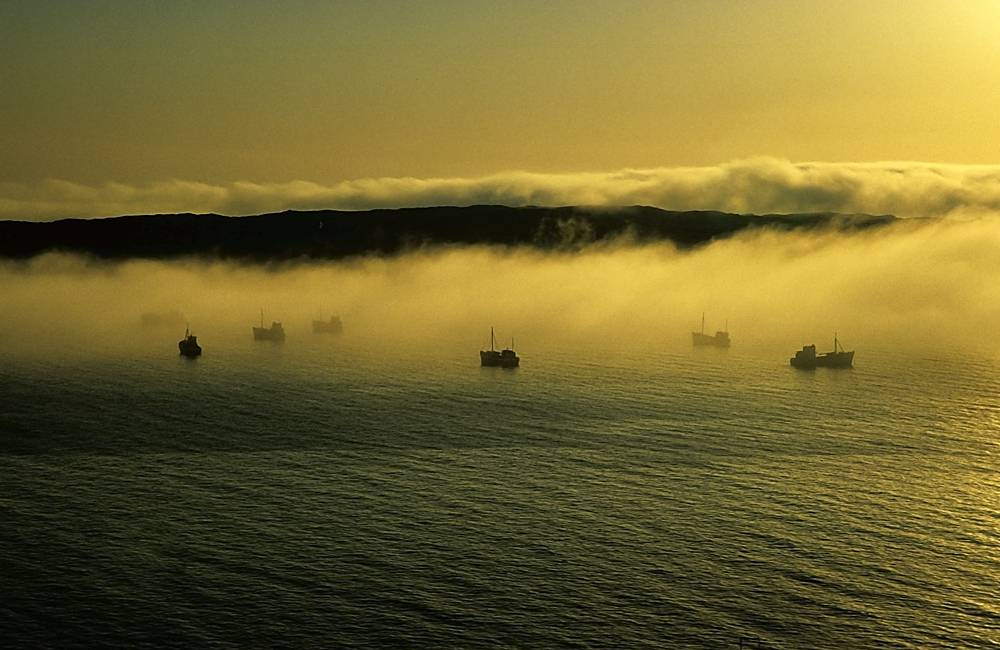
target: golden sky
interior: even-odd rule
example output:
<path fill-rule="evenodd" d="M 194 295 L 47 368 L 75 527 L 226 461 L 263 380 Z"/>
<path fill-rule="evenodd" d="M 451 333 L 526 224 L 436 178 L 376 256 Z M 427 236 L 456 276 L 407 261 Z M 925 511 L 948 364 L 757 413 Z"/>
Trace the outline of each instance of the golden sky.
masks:
<path fill-rule="evenodd" d="M 470 178 L 510 172 L 549 174 L 609 173 L 629 169 L 711 166 L 763 156 L 792 162 L 861 163 L 888 161 L 985 166 L 1000 161 L 1000 2 L 993 0 L 546 0 L 487 2 L 463 0 L 268 1 L 212 2 L 4 0 L 0 10 L 0 186 L 23 188 L 54 180 L 96 188 L 113 182 L 129 188 L 178 181 L 214 185 L 313 183 L 329 186 L 365 178 Z"/>

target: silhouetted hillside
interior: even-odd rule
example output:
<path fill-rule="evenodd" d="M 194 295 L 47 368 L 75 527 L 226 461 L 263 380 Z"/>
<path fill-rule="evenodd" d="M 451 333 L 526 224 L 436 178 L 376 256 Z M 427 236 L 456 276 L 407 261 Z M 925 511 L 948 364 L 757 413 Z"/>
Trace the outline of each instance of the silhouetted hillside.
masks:
<path fill-rule="evenodd" d="M 710 211 L 675 212 L 646 207 L 614 209 L 474 206 L 390 209 L 353 212 L 327 210 L 303 212 L 293 211 L 248 217 L 191 214 L 136 216 L 87 220 L 71 219 L 45 223 L 0 221 L 0 257 L 27 258 L 49 250 L 76 252 L 109 259 L 205 256 L 253 261 L 284 260 L 299 258 L 335 259 L 364 254 L 391 254 L 422 245 L 461 244 L 526 245 L 550 249 L 612 239 L 627 233 L 639 241 L 668 240 L 683 248 L 695 246 L 748 229 L 765 228 L 805 230 L 828 228 L 847 230 L 880 226 L 896 220 L 890 216 L 818 214 L 754 216 Z"/>

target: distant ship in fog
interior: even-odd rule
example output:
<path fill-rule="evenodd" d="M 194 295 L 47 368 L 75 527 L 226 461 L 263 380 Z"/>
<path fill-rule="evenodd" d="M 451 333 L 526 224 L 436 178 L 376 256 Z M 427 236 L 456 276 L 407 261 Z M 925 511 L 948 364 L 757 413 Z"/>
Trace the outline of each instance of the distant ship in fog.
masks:
<path fill-rule="evenodd" d="M 697 347 L 708 346 L 722 348 L 730 348 L 730 340 L 728 332 L 728 323 L 725 331 L 716 331 L 714 336 L 704 334 L 705 324 L 705 317 L 703 312 L 702 321 L 702 325 L 701 332 L 692 332 L 693 345 Z"/>
<path fill-rule="evenodd" d="M 313 331 L 315 333 L 327 333 L 338 334 L 342 333 L 343 328 L 342 323 L 339 317 L 335 315 L 328 320 L 323 320 L 321 315 L 320 319 L 312 321 Z"/>
<path fill-rule="evenodd" d="M 517 357 L 513 349 L 513 338 L 510 348 L 499 351 L 495 350 L 495 339 L 493 327 L 491 330 L 491 345 L 490 350 L 480 350 L 481 366 L 512 368 L 519 366 L 519 357 Z"/>
<path fill-rule="evenodd" d="M 197 342 L 197 338 L 195 335 L 191 334 L 189 328 L 186 327 L 185 338 L 179 342 L 178 347 L 179 345 L 180 354 L 186 357 L 193 358 L 202 355 L 202 348 Z"/>
<path fill-rule="evenodd" d="M 819 367 L 834 368 L 852 368 L 854 351 L 844 351 L 840 345 L 835 333 L 834 351 L 817 354 L 815 345 L 804 346 L 802 350 L 796 352 L 794 357 L 790 359 L 790 365 L 798 369 L 811 370 Z"/>
<path fill-rule="evenodd" d="M 253 327 L 254 340 L 285 341 L 285 333 L 281 323 L 277 321 L 273 321 L 270 328 L 264 328 L 263 310 L 261 310 L 261 323 L 260 327 Z"/>

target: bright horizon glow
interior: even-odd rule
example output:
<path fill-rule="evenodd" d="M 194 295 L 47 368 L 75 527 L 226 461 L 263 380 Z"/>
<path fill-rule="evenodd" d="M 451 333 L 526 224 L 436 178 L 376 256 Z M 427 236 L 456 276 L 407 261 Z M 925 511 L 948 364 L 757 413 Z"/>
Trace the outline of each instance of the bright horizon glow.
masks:
<path fill-rule="evenodd" d="M 93 189 L 114 184 L 140 189 L 182 180 L 215 188 L 244 183 L 266 187 L 302 182 L 327 187 L 369 179 L 481 178 L 508 172 L 548 175 L 611 174 L 619 170 L 711 167 L 762 156 L 791 161 L 866 163 L 901 160 L 954 165 L 989 165 L 998 162 L 995 78 L 1000 77 L 1000 10 L 993 0 L 796 1 L 672 0 L 476 3 L 450 1 L 337 3 L 299 0 L 281 4 L 251 0 L 232 7 L 218 3 L 128 1 L 85 3 L 9 0 L 0 11 L 0 182 L 32 187 L 52 180 Z"/>

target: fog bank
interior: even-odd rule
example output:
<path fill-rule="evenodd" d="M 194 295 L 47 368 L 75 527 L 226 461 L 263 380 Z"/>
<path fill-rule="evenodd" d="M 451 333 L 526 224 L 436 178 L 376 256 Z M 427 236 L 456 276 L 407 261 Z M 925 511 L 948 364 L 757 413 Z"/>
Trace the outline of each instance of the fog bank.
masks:
<path fill-rule="evenodd" d="M 908 162 L 862 163 L 796 163 L 762 156 L 713 166 L 634 169 L 592 173 L 548 174 L 514 171 L 473 178 L 391 178 L 361 179 L 329 184 L 306 181 L 275 183 L 243 181 L 220 186 L 179 179 L 141 186 L 110 182 L 99 187 L 52 179 L 39 184 L 0 183 L 0 219 L 36 221 L 146 214 L 209 213 L 237 216 L 296 210 L 336 209 L 349 210 L 450 205 L 562 206 L 569 205 L 614 206 L 646 205 L 671 210 L 710 210 L 754 214 L 823 212 L 889 214 L 901 217 L 976 216 L 1000 209 L 1000 166 L 971 166 Z"/>
<path fill-rule="evenodd" d="M 281 320 L 288 333 L 287 348 L 311 334 L 311 319 L 338 314 L 344 322 L 344 339 L 375 353 L 420 346 L 475 350 L 486 342 L 492 325 L 502 341 L 516 335 L 521 354 L 555 345 L 580 349 L 687 350 L 704 311 L 709 331 L 729 325 L 735 351 L 744 346 L 771 346 L 789 353 L 805 342 L 830 347 L 834 331 L 851 347 L 957 346 L 1000 351 L 994 332 L 1000 313 L 1000 219 L 984 218 L 965 220 L 903 221 L 877 231 L 809 234 L 765 231 L 744 234 L 691 251 L 679 251 L 669 244 L 596 244 L 574 252 L 546 252 L 535 249 L 475 246 L 428 248 L 394 258 L 358 258 L 351 261 L 252 266 L 200 261 L 104 263 L 73 256 L 46 255 L 28 261 L 0 263 L 0 354 L 42 352 L 57 354 L 107 348 L 137 334 L 142 313 L 180 312 L 208 349 L 223 340 L 248 341 L 263 309 L 265 321 Z M 162 334 L 164 354 L 174 354 L 185 325 L 179 323 Z"/>

